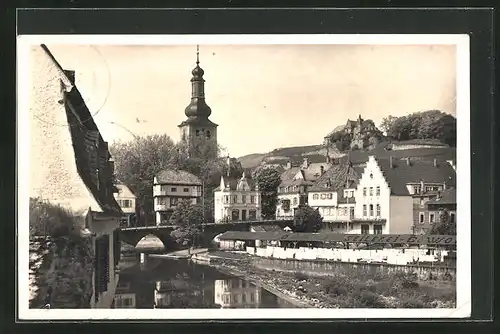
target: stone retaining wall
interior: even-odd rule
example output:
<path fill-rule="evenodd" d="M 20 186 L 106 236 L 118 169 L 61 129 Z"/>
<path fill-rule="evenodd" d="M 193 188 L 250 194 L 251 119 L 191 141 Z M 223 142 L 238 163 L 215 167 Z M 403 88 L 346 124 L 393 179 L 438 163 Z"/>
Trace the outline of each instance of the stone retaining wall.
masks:
<path fill-rule="evenodd" d="M 419 279 L 425 280 L 434 279 L 432 280 L 452 281 L 456 281 L 456 268 L 441 266 L 413 265 L 401 265 L 385 264 L 363 263 L 336 262 L 321 260 L 301 260 L 281 259 L 256 257 L 252 260 L 255 266 L 264 269 L 272 269 L 286 271 L 301 272 L 305 274 L 329 275 L 330 274 L 355 269 L 362 272 L 374 274 L 377 273 L 386 274 L 398 272 L 412 273 L 416 273 Z"/>

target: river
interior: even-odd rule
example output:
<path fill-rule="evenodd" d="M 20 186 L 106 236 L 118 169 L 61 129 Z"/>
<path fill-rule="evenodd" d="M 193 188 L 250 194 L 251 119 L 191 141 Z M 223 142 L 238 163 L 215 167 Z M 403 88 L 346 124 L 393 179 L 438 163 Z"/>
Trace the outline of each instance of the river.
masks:
<path fill-rule="evenodd" d="M 211 267 L 194 263 L 188 260 L 160 259 L 148 259 L 147 264 L 139 264 L 138 259 L 121 260 L 120 267 L 119 280 L 114 301 L 114 308 L 134 308 L 138 309 L 161 308 L 295 308 L 296 306 L 266 290 L 247 281 L 222 273 Z"/>

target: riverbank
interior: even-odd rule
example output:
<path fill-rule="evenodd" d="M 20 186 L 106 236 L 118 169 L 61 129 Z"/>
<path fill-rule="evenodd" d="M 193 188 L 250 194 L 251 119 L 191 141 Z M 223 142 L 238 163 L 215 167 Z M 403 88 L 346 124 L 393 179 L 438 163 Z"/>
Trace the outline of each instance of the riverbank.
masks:
<path fill-rule="evenodd" d="M 419 281 L 415 275 L 403 273 L 386 274 L 372 274 L 351 269 L 326 275 L 311 275 L 280 270 L 259 265 L 254 260 L 252 256 L 244 253 L 234 253 L 217 251 L 210 253 L 210 262 L 206 264 L 236 276 L 243 277 L 300 307 L 331 308 L 455 308 L 456 286 L 453 282 L 439 282 Z"/>

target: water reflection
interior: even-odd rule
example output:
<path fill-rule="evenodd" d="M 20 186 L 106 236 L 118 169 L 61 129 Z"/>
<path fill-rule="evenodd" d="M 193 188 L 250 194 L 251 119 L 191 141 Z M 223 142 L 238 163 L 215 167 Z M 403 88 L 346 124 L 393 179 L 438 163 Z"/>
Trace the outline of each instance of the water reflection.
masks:
<path fill-rule="evenodd" d="M 184 260 L 148 259 L 146 265 L 140 264 L 137 257 L 134 266 L 130 263 L 132 259 L 127 258 L 128 266 L 121 266 L 120 274 L 114 302 L 114 308 L 134 308 L 138 309 L 151 308 L 293 308 L 294 306 L 266 290 L 256 286 L 248 281 L 239 279 L 220 272 L 211 267 L 200 265 Z"/>

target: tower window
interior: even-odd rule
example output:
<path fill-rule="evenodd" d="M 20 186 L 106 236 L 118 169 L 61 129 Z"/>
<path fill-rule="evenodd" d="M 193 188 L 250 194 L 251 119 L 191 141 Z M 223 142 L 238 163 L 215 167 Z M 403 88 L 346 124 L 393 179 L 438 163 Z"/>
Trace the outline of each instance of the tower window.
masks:
<path fill-rule="evenodd" d="M 199 136 L 200 132 L 199 130 L 196 130 L 195 134 L 197 135 L 195 136 Z"/>
<path fill-rule="evenodd" d="M 211 138 L 211 132 L 208 130 L 207 129 L 206 134 L 207 138 Z"/>

